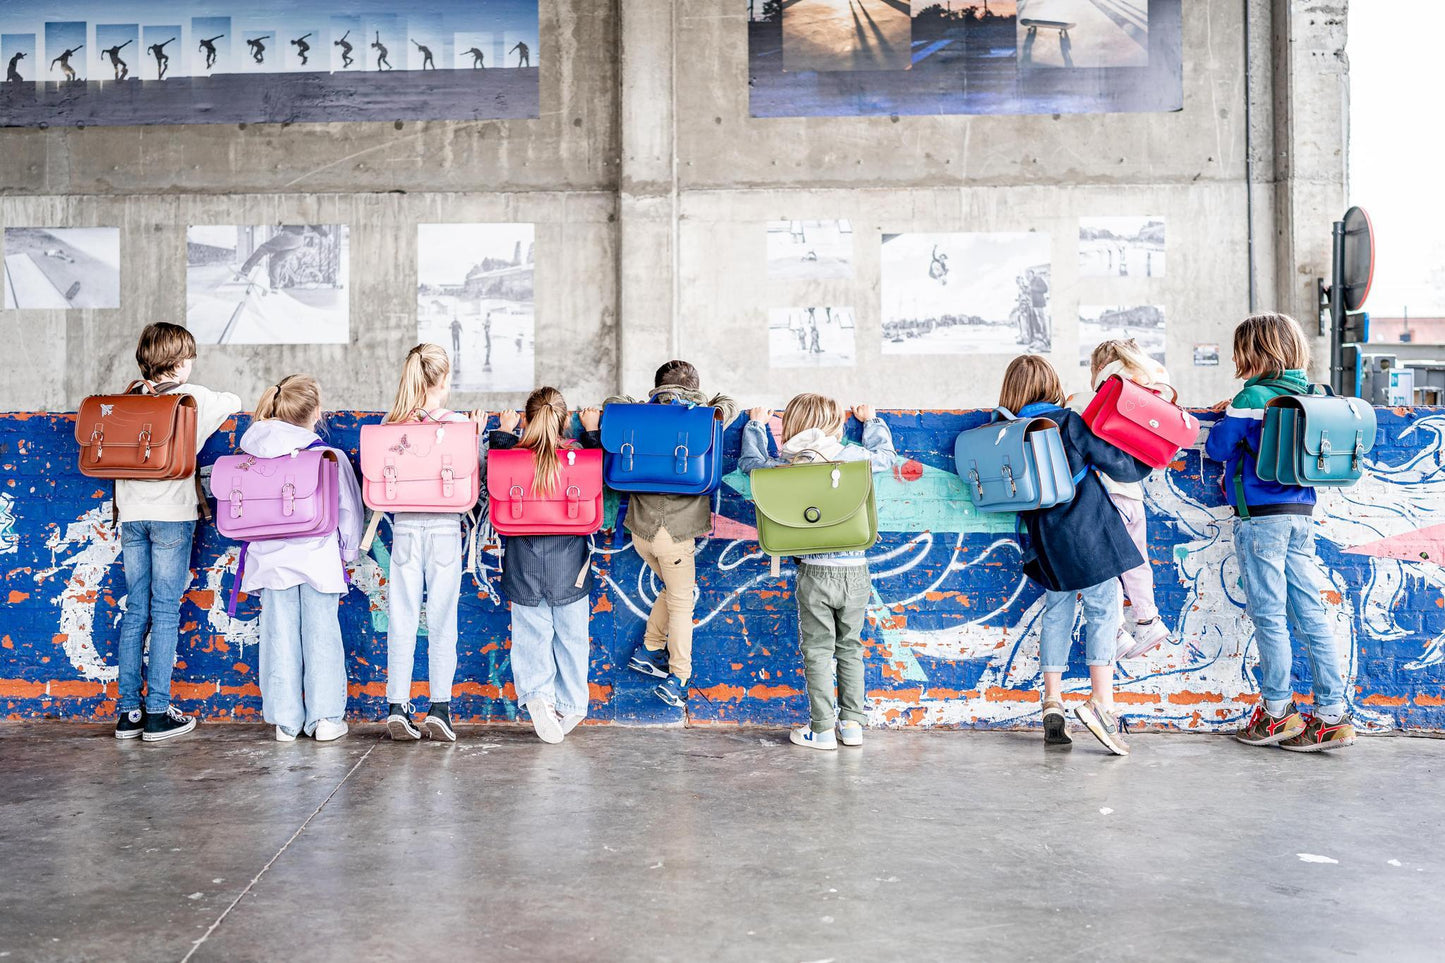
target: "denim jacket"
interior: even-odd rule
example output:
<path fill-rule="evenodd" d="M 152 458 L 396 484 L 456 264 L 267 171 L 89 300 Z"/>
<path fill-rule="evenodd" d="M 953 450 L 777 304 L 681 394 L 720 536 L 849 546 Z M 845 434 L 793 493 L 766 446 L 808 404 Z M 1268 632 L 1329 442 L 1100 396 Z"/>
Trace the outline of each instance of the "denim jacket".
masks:
<path fill-rule="evenodd" d="M 861 446 L 843 442 L 814 429 L 801 433 L 779 449 L 779 456 L 769 456 L 771 433 L 763 423 L 750 420 L 743 431 L 738 469 L 746 473 L 761 468 L 778 467 L 796 463 L 820 460 L 837 461 L 870 461 L 873 473 L 889 471 L 897 461 L 890 430 L 880 418 L 876 417 L 863 424 Z M 865 564 L 865 553 L 860 551 L 816 554 L 800 557 L 802 564 L 836 567 Z"/>

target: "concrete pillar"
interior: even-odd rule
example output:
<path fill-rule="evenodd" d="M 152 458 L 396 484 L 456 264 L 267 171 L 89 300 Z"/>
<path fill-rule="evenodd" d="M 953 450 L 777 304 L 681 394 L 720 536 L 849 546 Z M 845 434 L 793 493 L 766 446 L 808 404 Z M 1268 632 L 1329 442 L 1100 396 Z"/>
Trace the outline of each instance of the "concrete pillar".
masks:
<path fill-rule="evenodd" d="M 651 375 L 657 366 L 672 356 L 677 346 L 677 241 L 678 193 L 674 75 L 675 6 L 672 0 L 619 0 L 620 38 L 620 124 L 622 153 L 618 186 L 619 247 L 619 342 L 618 389 L 635 394 L 651 386 Z"/>

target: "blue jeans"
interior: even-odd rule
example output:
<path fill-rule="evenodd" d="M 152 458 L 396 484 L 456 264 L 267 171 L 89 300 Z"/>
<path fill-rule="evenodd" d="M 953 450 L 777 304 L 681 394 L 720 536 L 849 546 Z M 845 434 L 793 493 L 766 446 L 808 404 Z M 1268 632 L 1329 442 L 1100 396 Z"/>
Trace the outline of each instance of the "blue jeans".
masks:
<path fill-rule="evenodd" d="M 1261 695 L 1267 700 L 1282 701 L 1293 698 L 1290 626 L 1303 643 L 1310 666 L 1316 712 L 1333 713 L 1345 711 L 1344 685 L 1329 616 L 1321 595 L 1325 587 L 1314 545 L 1314 519 L 1301 514 L 1236 519 L 1234 537 L 1236 557 L 1247 598 L 1246 610 L 1254 624 L 1254 634 L 1260 662 Z"/>
<path fill-rule="evenodd" d="M 319 592 L 306 583 L 288 589 L 263 589 L 260 622 L 259 672 L 264 720 L 294 735 L 301 731 L 311 735 L 320 720 L 342 721 L 347 705 L 347 681 L 344 650 L 338 615 L 340 595 Z"/>
<path fill-rule="evenodd" d="M 428 655 L 428 695 L 430 702 L 450 702 L 457 663 L 458 607 L 464 563 L 460 516 L 449 514 L 410 515 L 398 512 L 393 521 L 393 542 L 388 584 L 387 702 L 404 705 L 410 703 L 416 646 L 423 601 L 425 596 Z"/>
<path fill-rule="evenodd" d="M 586 715 L 590 699 L 587 679 L 590 647 L 590 598 L 584 597 L 566 605 L 552 606 L 544 603 L 536 606 L 511 605 L 512 626 L 511 665 L 518 705 L 538 697 L 550 703 L 564 715 Z"/>
<path fill-rule="evenodd" d="M 1077 592 L 1045 592 L 1045 606 L 1042 618 L 1040 650 L 1041 672 L 1064 673 L 1067 668 L 1075 618 L 1075 595 L 1081 595 L 1086 624 L 1085 647 L 1086 664 L 1090 666 L 1112 665 L 1115 660 L 1121 605 L 1118 579 L 1110 579 Z"/>
<path fill-rule="evenodd" d="M 144 705 L 147 713 L 164 713 L 170 705 L 170 685 L 178 643 L 180 601 L 191 577 L 189 564 L 196 521 L 128 521 L 121 524 L 123 566 L 127 589 L 127 602 L 122 622 L 118 655 L 118 710 L 123 713 L 141 707 L 142 658 L 149 629 L 149 660 L 145 676 L 146 692 Z"/>

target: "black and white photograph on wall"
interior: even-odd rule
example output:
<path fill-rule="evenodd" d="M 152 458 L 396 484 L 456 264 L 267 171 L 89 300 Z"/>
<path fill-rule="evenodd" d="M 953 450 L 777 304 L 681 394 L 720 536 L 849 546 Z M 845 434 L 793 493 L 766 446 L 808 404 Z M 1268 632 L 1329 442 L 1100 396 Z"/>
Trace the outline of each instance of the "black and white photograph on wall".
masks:
<path fill-rule="evenodd" d="M 115 308 L 120 306 L 120 232 L 115 227 L 7 227 L 4 231 L 3 307 L 7 309 L 26 309 Z"/>
<path fill-rule="evenodd" d="M 767 230 L 767 272 L 769 278 L 787 280 L 845 279 L 853 277 L 853 233 L 851 223 L 846 220 L 788 220 L 768 222 Z"/>
<path fill-rule="evenodd" d="M 200 344 L 335 344 L 349 342 L 349 228 L 345 225 L 192 226 L 187 229 L 186 325 Z"/>
<path fill-rule="evenodd" d="M 1117 306 L 1081 305 L 1079 309 L 1079 350 L 1080 366 L 1089 367 L 1091 353 L 1100 343 L 1110 340 L 1134 340 L 1143 351 L 1162 366 L 1166 363 L 1165 355 L 1166 341 L 1164 308 L 1156 305 Z"/>
<path fill-rule="evenodd" d="M 1017 33 L 1019 68 L 1140 68 L 1149 66 L 1149 0 L 1018 0 Z"/>
<path fill-rule="evenodd" d="M 856 359 L 854 312 L 850 307 L 820 306 L 796 308 L 773 308 L 768 313 L 770 367 L 776 368 L 825 367 L 852 367 Z"/>
<path fill-rule="evenodd" d="M 474 223 L 470 224 L 426 224 L 418 226 L 418 340 L 442 345 L 451 357 L 453 390 L 474 392 L 520 392 L 535 387 L 534 225 L 521 223 Z"/>
<path fill-rule="evenodd" d="M 1022 352 L 1048 353 L 1053 347 L 1053 333 L 1050 309 L 1050 240 L 1048 234 L 1024 233 L 884 234 L 881 253 L 883 354 L 1014 354 Z"/>
<path fill-rule="evenodd" d="M 1193 364 L 1198 367 L 1215 367 L 1220 365 L 1220 352 L 1218 343 L 1196 343 L 1193 347 Z"/>
<path fill-rule="evenodd" d="M 1079 234 L 1080 275 L 1103 277 L 1164 277 L 1166 268 L 1165 239 L 1165 218 L 1157 216 L 1106 216 L 1080 219 Z"/>

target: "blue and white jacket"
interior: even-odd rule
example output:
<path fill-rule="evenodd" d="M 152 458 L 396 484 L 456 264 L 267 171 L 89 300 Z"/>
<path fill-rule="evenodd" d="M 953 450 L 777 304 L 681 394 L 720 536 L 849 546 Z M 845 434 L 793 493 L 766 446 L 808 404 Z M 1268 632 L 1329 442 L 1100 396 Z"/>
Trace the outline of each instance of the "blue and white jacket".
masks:
<path fill-rule="evenodd" d="M 1225 464 L 1223 481 L 1226 498 L 1238 514 L 1236 478 L 1241 479 L 1244 502 L 1251 517 L 1294 514 L 1311 516 L 1316 500 L 1314 488 L 1281 484 L 1259 479 L 1255 469 L 1267 402 L 1277 397 L 1309 393 L 1311 385 L 1302 370 L 1288 370 L 1279 374 L 1249 379 L 1227 408 L 1223 417 L 1208 432 L 1205 447 L 1207 457 Z"/>

